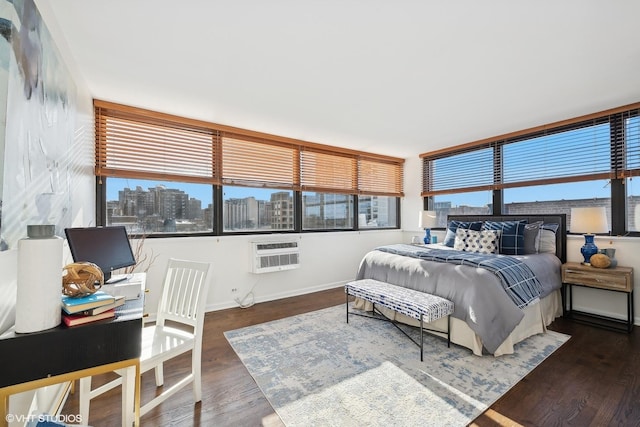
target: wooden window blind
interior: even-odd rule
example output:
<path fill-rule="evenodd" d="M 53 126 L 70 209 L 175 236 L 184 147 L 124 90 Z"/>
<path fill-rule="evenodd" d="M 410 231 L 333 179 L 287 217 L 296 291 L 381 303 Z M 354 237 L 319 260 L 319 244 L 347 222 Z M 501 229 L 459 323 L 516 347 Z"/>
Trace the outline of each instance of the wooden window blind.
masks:
<path fill-rule="evenodd" d="M 505 141 L 502 150 L 502 180 L 496 180 L 496 188 L 503 188 L 605 179 L 613 178 L 611 163 L 610 129 L 608 121 L 594 120 L 578 125 L 574 125 L 568 130 L 560 129 L 541 133 L 520 141 Z"/>
<path fill-rule="evenodd" d="M 623 141 L 624 145 L 620 144 L 623 148 L 619 149 L 616 154 L 616 164 L 619 178 L 640 176 L 640 108 L 630 111 L 620 117 L 612 133 L 612 137 L 619 141 Z"/>
<path fill-rule="evenodd" d="M 303 191 L 308 191 L 355 194 L 357 193 L 357 160 L 355 156 L 346 154 L 303 148 L 300 153 L 301 182 Z"/>
<path fill-rule="evenodd" d="M 364 193 L 402 196 L 404 159 L 336 147 L 175 116 L 98 100 L 94 100 L 96 144 L 96 176 L 131 178 L 231 185 L 352 194 Z"/>
<path fill-rule="evenodd" d="M 126 178 L 163 180 L 215 184 L 219 183 L 219 177 L 216 156 L 219 134 L 216 130 L 175 121 L 163 115 L 139 113 L 132 109 L 125 110 L 112 108 L 107 104 L 95 102 L 96 176 L 114 176 Z"/>
<path fill-rule="evenodd" d="M 360 194 L 392 196 L 403 197 L 403 165 L 397 162 L 387 162 L 375 159 L 360 158 L 358 162 L 358 189 Z"/>
<path fill-rule="evenodd" d="M 639 103 L 607 111 L 470 143 L 448 149 L 422 154 L 423 164 L 423 196 L 432 196 L 438 194 L 496 189 L 616 178 L 625 175 L 640 175 L 640 150 L 638 113 Z"/>
<path fill-rule="evenodd" d="M 423 164 L 423 195 L 434 195 L 448 193 L 490 190 L 494 188 L 494 176 L 493 147 L 486 147 L 477 149 L 465 150 L 449 156 L 441 156 L 431 159 L 424 159 Z"/>
<path fill-rule="evenodd" d="M 290 189 L 295 190 L 299 189 L 300 179 L 298 160 L 298 149 L 296 145 L 256 139 L 237 134 L 224 133 L 222 137 L 222 183 L 228 185 Z"/>

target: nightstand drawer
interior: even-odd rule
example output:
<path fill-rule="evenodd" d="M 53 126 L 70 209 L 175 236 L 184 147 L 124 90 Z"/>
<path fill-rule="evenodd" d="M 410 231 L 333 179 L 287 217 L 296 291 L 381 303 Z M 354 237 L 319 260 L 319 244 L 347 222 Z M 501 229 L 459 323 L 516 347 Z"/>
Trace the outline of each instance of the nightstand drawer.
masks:
<path fill-rule="evenodd" d="M 565 268 L 562 272 L 562 281 L 565 283 L 570 283 L 597 288 L 617 290 L 630 292 L 632 288 L 631 278 L 631 274 L 611 274 L 605 271 L 599 272 L 594 269 L 586 271 L 577 270 L 569 268 Z"/>

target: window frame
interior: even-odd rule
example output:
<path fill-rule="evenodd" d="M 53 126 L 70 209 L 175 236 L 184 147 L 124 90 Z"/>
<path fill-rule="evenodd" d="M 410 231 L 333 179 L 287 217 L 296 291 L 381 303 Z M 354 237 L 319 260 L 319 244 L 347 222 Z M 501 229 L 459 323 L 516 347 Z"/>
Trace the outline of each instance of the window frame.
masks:
<path fill-rule="evenodd" d="M 509 188 L 603 179 L 610 180 L 611 226 L 611 235 L 623 235 L 640 236 L 640 232 L 627 231 L 626 226 L 626 205 L 627 197 L 624 181 L 627 177 L 640 176 L 640 168 L 628 168 L 626 158 L 626 140 L 625 119 L 640 116 L 640 103 L 635 103 L 591 114 L 510 133 L 439 150 L 420 154 L 423 166 L 422 191 L 423 202 L 425 209 L 431 209 L 433 205 L 433 196 L 471 191 L 488 190 L 493 191 L 493 215 L 502 215 L 504 209 L 503 202 L 504 198 L 503 189 Z M 581 175 L 545 178 L 515 183 L 503 183 L 503 146 L 529 140 L 545 135 L 550 135 L 580 129 L 586 126 L 595 126 L 604 123 L 609 124 L 609 140 L 610 166 L 608 171 Z M 430 182 L 433 178 L 432 163 L 439 159 L 488 148 L 493 147 L 494 169 L 494 179 L 491 184 L 470 188 L 455 188 L 451 190 L 433 191 Z"/>
<path fill-rule="evenodd" d="M 310 142 L 171 115 L 94 99 L 94 108 L 96 128 L 96 224 L 100 226 L 107 225 L 106 209 L 107 205 L 106 185 L 109 177 L 186 182 L 208 183 L 212 185 L 213 199 L 213 232 L 174 233 L 150 234 L 146 237 L 177 237 L 257 234 L 279 234 L 336 231 L 357 231 L 358 195 L 363 193 L 396 197 L 397 217 L 396 226 L 384 228 L 397 229 L 401 228 L 400 211 L 400 197 L 404 197 L 403 188 L 404 159 Z M 164 174 L 126 169 L 122 170 L 107 167 L 109 151 L 108 138 L 112 135 L 107 127 L 109 113 L 118 118 L 137 120 L 157 126 L 164 124 L 173 129 L 184 130 L 194 129 L 207 135 L 212 135 L 211 152 L 208 157 L 211 161 L 210 176 L 193 178 L 188 174 Z M 224 231 L 223 224 L 224 197 L 222 191 L 225 185 L 288 190 L 293 191 L 294 207 L 294 228 L 290 230 L 266 230 Z M 302 229 L 302 195 L 303 191 L 330 192 L 348 194 L 353 199 L 352 227 L 337 229 Z M 288 175 L 285 166 L 272 175 L 268 169 L 263 180 L 259 174 L 248 175 L 251 179 L 243 180 L 243 171 L 225 177 L 224 143 L 233 143 L 234 139 L 246 147 L 259 147 L 261 153 L 269 153 L 271 147 L 285 147 L 292 150 L 291 163 L 294 169 Z M 349 159 L 348 168 L 334 171 L 335 180 L 328 182 L 323 179 L 319 186 L 304 182 L 303 153 L 306 152 L 320 153 L 327 158 Z M 366 168 L 377 173 L 374 183 L 379 181 L 381 174 L 388 173 L 387 181 L 377 187 L 361 172 Z M 352 178 L 346 187 L 340 178 L 345 173 Z M 329 164 L 325 161 L 319 172 Z M 239 147 L 238 153 L 243 154 L 243 147 Z M 363 228 L 363 230 L 382 229 L 383 228 Z M 239 171 L 238 167 L 227 170 Z"/>

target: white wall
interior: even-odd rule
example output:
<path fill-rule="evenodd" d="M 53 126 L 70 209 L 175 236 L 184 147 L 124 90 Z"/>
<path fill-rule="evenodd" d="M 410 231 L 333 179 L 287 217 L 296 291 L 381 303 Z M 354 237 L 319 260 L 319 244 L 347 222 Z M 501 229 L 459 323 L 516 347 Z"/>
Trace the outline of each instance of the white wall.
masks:
<path fill-rule="evenodd" d="M 402 224 L 402 229 L 406 231 L 413 231 L 420 235 L 424 235 L 424 231 L 418 227 L 418 215 L 423 209 L 423 200 L 420 196 L 422 188 L 422 162 L 416 153 L 415 157 L 405 159 L 404 172 L 404 190 L 405 196 L 402 200 Z M 405 242 L 411 242 L 411 238 Z"/>
<path fill-rule="evenodd" d="M 150 291 L 145 302 L 152 319 L 158 301 L 161 282 L 168 257 L 174 257 L 213 263 L 212 281 L 207 303 L 207 311 L 239 306 L 234 299 L 245 299 L 244 303 L 268 301 L 340 286 L 355 277 L 359 263 L 365 253 L 378 245 L 396 243 L 402 239 L 402 233 L 398 230 L 371 230 L 360 232 L 307 233 L 284 236 L 299 240 L 301 267 L 296 269 L 270 273 L 254 274 L 250 272 L 250 241 L 264 239 L 268 236 L 252 236 L 248 235 L 188 238 L 145 239 L 144 248 L 145 253 L 159 255 L 148 272 L 147 284 Z M 252 290 L 254 296 L 247 296 Z"/>
<path fill-rule="evenodd" d="M 71 103 L 75 108 L 75 126 L 71 143 L 73 154 L 66 166 L 73 178 L 67 191 L 71 194 L 72 205 L 68 207 L 71 211 L 72 225 L 86 225 L 94 222 L 95 214 L 95 180 L 93 174 L 93 114 L 92 99 L 83 81 L 78 75 L 69 56 L 64 49 L 65 45 L 59 45 L 58 48 L 76 86 L 76 97 Z M 17 283 L 17 251 L 14 241 L 10 250 L 0 252 L 0 319 L 0 333 L 12 325 L 15 320 L 15 307 Z M 63 399 L 64 394 L 61 386 L 52 386 L 36 391 L 25 392 L 11 397 L 9 414 L 26 414 L 32 411 L 40 412 L 53 410 Z M 19 123 L 11 123 L 12 126 L 28 130 L 36 124 L 29 123 L 29 118 L 22 116 Z M 11 139 L 6 141 L 6 145 L 24 143 L 21 140 Z M 11 199 L 11 188 L 5 188 L 4 195 L 7 199 Z M 71 262 L 67 253 L 64 263 Z M 13 422 L 11 426 L 21 425 L 21 423 Z M 22 237 L 27 237 L 25 228 Z M 15 218 L 10 218 L 8 222 L 14 222 Z M 62 145 L 70 141 L 60 141 Z M 52 30 L 49 21 L 46 25 Z M 6 108 L 11 109 L 11 103 Z"/>
<path fill-rule="evenodd" d="M 0 251 L 0 270 L 3 274 L 0 274 L 0 335 L 14 324 L 15 320 L 15 314 L 17 274 L 17 250 L 10 250 L 8 251 Z"/>
<path fill-rule="evenodd" d="M 95 223 L 95 189 L 93 143 L 94 128 L 92 99 L 82 79 L 75 74 L 73 64 L 68 62 L 67 66 L 76 84 L 76 95 L 75 104 L 76 108 L 75 127 L 73 134 L 73 159 L 69 161 L 73 179 L 68 190 L 71 194 L 72 203 L 70 207 L 73 226 L 81 226 Z M 0 265 L 2 273 L 0 277 L 0 313 L 5 313 L 4 306 L 15 306 L 17 266 L 17 251 L 15 242 L 11 242 L 10 250 L 0 252 Z M 13 319 L 9 316 L 0 320 L 0 333 L 5 329 L 6 323 L 13 323 Z M 24 119 L 18 126 L 28 129 L 31 124 Z M 5 188 L 5 196 L 11 193 L 12 188 Z M 16 141 L 10 140 L 7 144 L 24 143 L 21 141 Z M 24 229 L 22 237 L 26 237 L 26 229 Z M 64 48 L 57 47 L 64 53 Z M 67 257 L 64 261 L 69 262 Z"/>

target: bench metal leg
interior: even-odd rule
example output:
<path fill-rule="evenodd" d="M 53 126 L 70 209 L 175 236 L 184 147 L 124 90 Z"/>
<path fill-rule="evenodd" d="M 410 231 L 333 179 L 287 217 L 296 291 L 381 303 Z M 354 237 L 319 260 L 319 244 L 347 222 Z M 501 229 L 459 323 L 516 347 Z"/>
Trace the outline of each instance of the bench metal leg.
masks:
<path fill-rule="evenodd" d="M 348 291 L 345 291 L 346 299 L 346 323 L 349 323 L 349 305 L 348 307 L 349 299 L 349 295 Z"/>
<path fill-rule="evenodd" d="M 424 335 L 423 326 L 423 316 L 421 313 L 420 318 L 420 357 L 421 363 L 423 360 L 423 333 Z"/>
<path fill-rule="evenodd" d="M 419 343 L 411 336 L 399 326 L 399 322 L 387 317 L 380 310 L 378 313 L 380 317 L 376 316 L 376 303 L 365 298 L 368 301 L 372 303 L 372 314 L 371 316 L 358 313 L 350 313 L 358 316 L 371 318 L 377 320 L 383 320 L 388 321 L 413 342 L 420 347 L 420 358 L 421 362 L 424 361 L 424 330 L 435 332 L 441 334 L 445 333 L 440 328 L 440 330 L 425 328 L 424 325 L 424 315 L 420 313 L 420 341 Z M 451 316 L 447 314 L 447 347 L 450 348 L 451 338 Z M 349 323 L 349 295 L 348 288 L 345 290 L 346 322 Z"/>

